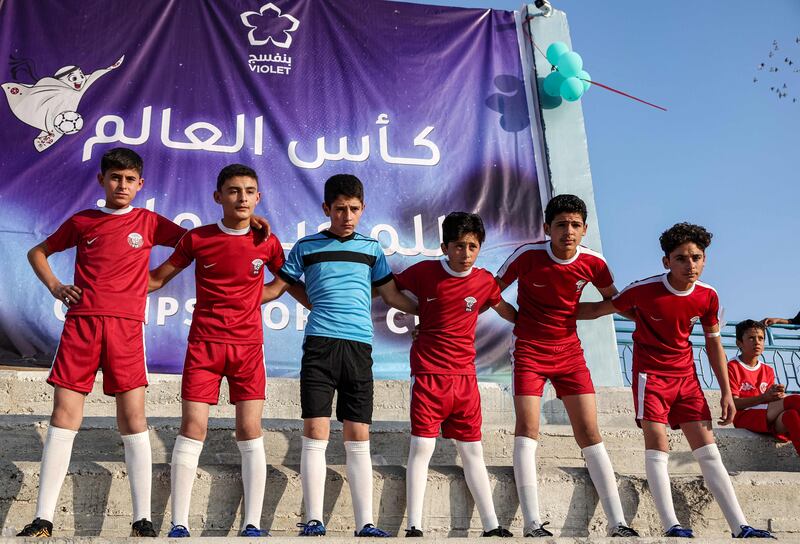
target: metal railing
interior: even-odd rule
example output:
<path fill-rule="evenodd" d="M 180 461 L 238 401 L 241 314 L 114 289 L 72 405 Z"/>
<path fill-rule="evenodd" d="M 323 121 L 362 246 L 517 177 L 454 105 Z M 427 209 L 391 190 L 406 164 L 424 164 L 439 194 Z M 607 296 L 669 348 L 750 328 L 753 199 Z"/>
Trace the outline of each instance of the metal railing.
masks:
<path fill-rule="evenodd" d="M 775 372 L 777 381 L 786 385 L 787 391 L 800 392 L 800 378 L 798 374 L 800 367 L 800 325 L 774 325 L 767 329 L 764 352 L 761 358 L 762 362 L 772 367 Z M 614 319 L 621 369 L 625 383 L 631 386 L 632 372 L 633 346 L 632 334 L 636 324 L 625 318 L 616 315 Z M 718 385 L 707 356 L 705 348 L 705 341 L 701 326 L 697 324 L 694 328 L 690 339 L 692 343 L 697 374 L 704 387 L 717 390 Z M 722 330 L 722 342 L 729 360 L 735 357 L 739 351 L 736 345 L 735 332 L 736 322 L 728 322 Z"/>

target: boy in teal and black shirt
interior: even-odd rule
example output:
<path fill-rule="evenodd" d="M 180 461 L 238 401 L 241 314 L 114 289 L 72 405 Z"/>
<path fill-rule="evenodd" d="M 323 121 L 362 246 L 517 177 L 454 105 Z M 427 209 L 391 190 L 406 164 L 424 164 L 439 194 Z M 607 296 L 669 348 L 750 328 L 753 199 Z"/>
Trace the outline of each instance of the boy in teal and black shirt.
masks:
<path fill-rule="evenodd" d="M 355 231 L 364 209 L 363 185 L 356 176 L 340 174 L 326 180 L 323 210 L 331 221 L 330 229 L 303 238 L 295 244 L 277 278 L 264 291 L 265 300 L 276 298 L 290 285 L 305 277 L 306 291 L 312 307 L 306 327 L 301 366 L 301 405 L 304 424 L 301 470 L 306 522 L 301 524 L 303 536 L 322 536 L 326 530 L 321 520 L 326 476 L 325 452 L 328 442 L 334 392 L 338 392 L 336 417 L 343 422 L 347 470 L 356 523 L 356 536 L 385 537 L 390 535 L 373 525 L 372 506 L 372 470 L 369 446 L 369 426 L 372 420 L 373 392 L 371 345 L 373 333 L 371 310 L 372 288 L 376 289 L 386 303 L 406 313 L 416 313 L 417 305 L 398 291 L 380 243 Z"/>

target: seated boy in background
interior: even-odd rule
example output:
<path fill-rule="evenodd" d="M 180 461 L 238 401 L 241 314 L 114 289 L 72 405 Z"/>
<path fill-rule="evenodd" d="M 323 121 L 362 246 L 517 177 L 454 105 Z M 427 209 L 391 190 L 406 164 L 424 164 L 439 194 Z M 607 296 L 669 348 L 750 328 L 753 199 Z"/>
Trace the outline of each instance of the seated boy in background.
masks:
<path fill-rule="evenodd" d="M 786 395 L 784 385 L 776 383 L 774 370 L 759 360 L 764 348 L 766 326 L 761 322 L 748 319 L 737 324 L 736 329 L 736 342 L 741 354 L 727 363 L 731 391 L 737 411 L 733 421 L 735 427 L 747 429 L 754 432 L 772 434 L 781 441 L 791 440 L 797 452 L 800 453 L 800 395 Z"/>

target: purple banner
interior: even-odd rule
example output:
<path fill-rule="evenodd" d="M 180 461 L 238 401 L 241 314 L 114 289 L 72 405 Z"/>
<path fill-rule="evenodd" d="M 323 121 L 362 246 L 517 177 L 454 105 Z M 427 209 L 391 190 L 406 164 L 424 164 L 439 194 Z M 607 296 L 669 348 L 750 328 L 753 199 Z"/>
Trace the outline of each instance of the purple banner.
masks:
<path fill-rule="evenodd" d="M 145 158 L 144 186 L 133 205 L 149 208 L 188 228 L 219 220 L 221 211 L 211 198 L 217 173 L 224 165 L 239 162 L 253 166 L 260 174 L 262 197 L 257 213 L 267 217 L 287 251 L 298 238 L 327 226 L 321 208 L 323 183 L 332 173 L 355 173 L 365 184 L 367 207 L 358 230 L 381 240 L 393 270 L 400 270 L 421 259 L 441 257 L 439 223 L 450 210 L 479 212 L 487 225 L 487 239 L 477 264 L 494 272 L 518 244 L 541 236 L 542 211 L 514 12 L 437 7 L 378 0 L 168 1 L 6 0 L 0 3 L 0 76 L 5 99 L 0 106 L 0 253 L 6 272 L 0 279 L 0 343 L 21 356 L 55 351 L 66 308 L 52 298 L 31 272 L 24 254 L 77 211 L 102 205 L 102 193 L 95 179 L 104 150 L 128 145 Z M 145 320 L 149 370 L 180 373 L 194 300 L 193 270 L 185 270 L 163 290 L 150 294 Z M 306 312 L 287 296 L 264 307 L 266 357 L 270 375 L 297 375 Z M 374 304 L 376 377 L 396 377 L 408 375 L 409 326 L 378 301 Z M 482 374 L 507 369 L 510 328 L 490 312 L 480 318 L 477 365 Z M 51 266 L 62 281 L 71 282 L 75 250 L 50 256 Z M 150 266 L 156 266 L 171 254 L 168 248 L 154 250 Z"/>

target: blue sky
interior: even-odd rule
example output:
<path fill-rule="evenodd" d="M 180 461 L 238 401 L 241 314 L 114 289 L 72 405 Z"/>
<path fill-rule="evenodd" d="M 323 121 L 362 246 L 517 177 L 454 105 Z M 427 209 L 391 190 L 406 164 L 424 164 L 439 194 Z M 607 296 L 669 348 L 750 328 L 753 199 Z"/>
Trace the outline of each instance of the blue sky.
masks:
<path fill-rule="evenodd" d="M 585 68 L 599 81 L 668 108 L 668 112 L 659 111 L 595 87 L 582 100 L 604 253 L 614 270 L 618 287 L 661 271 L 658 235 L 672 224 L 683 220 L 702 224 L 715 234 L 703 279 L 718 289 L 728 320 L 794 315 L 800 308 L 800 232 L 798 212 L 800 205 L 800 73 L 800 50 L 800 0 L 671 2 L 552 0 L 554 7 L 567 13 L 574 49 L 582 55 Z M 523 3 L 509 0 L 436 0 L 417 3 L 515 10 Z M 768 88 L 786 82 L 788 97 L 780 99 Z M 777 74 L 756 70 L 761 61 L 779 67 Z M 775 39 L 779 48 L 772 59 L 767 57 Z M 791 68 L 783 61 L 787 56 L 796 63 Z"/>

